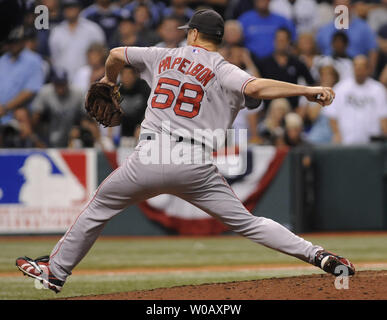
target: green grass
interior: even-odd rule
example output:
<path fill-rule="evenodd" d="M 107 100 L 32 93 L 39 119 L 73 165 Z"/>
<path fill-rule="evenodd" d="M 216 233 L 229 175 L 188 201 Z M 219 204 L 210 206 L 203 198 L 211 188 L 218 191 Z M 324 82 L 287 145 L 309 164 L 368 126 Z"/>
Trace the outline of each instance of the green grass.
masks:
<path fill-rule="evenodd" d="M 8 277 L 0 278 L 0 300 L 5 299 L 22 299 L 26 300 L 37 299 L 51 299 L 78 296 L 131 291 L 136 290 L 145 290 L 163 287 L 169 287 L 185 285 L 195 285 L 207 283 L 213 283 L 261 279 L 271 277 L 281 277 L 315 273 L 319 273 L 319 270 L 313 271 L 269 271 L 207 272 L 175 272 L 160 274 L 111 275 L 95 276 L 91 275 L 85 276 L 75 275 L 69 278 L 60 294 L 56 294 L 48 290 L 36 289 L 35 284 L 33 279 L 25 277 Z"/>
<path fill-rule="evenodd" d="M 188 267 L 212 265 L 227 266 L 240 265 L 275 264 L 287 264 L 300 263 L 299 260 L 271 250 L 240 237 L 218 238 L 188 238 L 178 239 L 174 238 L 126 239 L 107 239 L 99 240 L 81 263 L 77 266 L 76 270 L 87 269 L 104 270 L 109 269 L 153 267 Z M 147 289 L 180 285 L 247 280 L 277 276 L 288 276 L 320 272 L 317 268 L 315 271 L 304 270 L 280 271 L 263 271 L 187 272 L 173 272 L 153 274 L 107 275 L 75 275 L 69 278 L 61 294 L 56 295 L 46 290 L 35 290 L 33 279 L 22 277 L 0 277 L 0 299 L 42 299 L 71 296 Z M 347 257 L 355 262 L 387 262 L 387 235 L 374 235 L 365 236 L 325 237 L 307 237 L 308 240 Z M 49 253 L 56 242 L 52 240 L 12 241 L 0 239 L 0 273 L 17 271 L 14 265 L 15 258 L 24 255 L 35 257 Z"/>

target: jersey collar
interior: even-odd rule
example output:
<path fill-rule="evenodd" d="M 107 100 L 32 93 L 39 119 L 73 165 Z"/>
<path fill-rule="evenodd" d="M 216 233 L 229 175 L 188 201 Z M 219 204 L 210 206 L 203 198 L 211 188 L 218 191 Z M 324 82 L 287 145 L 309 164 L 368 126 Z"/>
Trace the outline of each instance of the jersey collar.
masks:
<path fill-rule="evenodd" d="M 192 45 L 190 46 L 197 47 L 203 49 L 207 51 L 210 51 L 206 48 L 198 45 Z"/>

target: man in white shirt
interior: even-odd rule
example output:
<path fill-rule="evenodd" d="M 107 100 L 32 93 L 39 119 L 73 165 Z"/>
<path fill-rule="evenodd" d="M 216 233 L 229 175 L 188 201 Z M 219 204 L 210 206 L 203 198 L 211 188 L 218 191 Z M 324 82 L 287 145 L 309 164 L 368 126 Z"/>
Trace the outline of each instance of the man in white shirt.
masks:
<path fill-rule="evenodd" d="M 53 29 L 49 38 L 49 46 L 53 65 L 55 69 L 61 69 L 66 71 L 71 82 L 76 71 L 87 63 L 87 51 L 92 43 L 105 43 L 105 34 L 99 25 L 93 22 L 79 16 L 81 9 L 80 4 L 78 0 L 66 0 L 62 1 L 64 8 L 63 12 L 65 20 Z"/>
<path fill-rule="evenodd" d="M 324 110 L 324 114 L 329 117 L 333 133 L 333 139 L 335 143 L 350 144 L 364 144 L 369 142 L 372 136 L 387 135 L 387 97 L 385 87 L 379 82 L 369 77 L 370 71 L 368 57 L 360 55 L 354 59 L 354 78 L 349 78 L 339 82 L 334 89 L 336 93 L 336 98 L 332 104 Z"/>

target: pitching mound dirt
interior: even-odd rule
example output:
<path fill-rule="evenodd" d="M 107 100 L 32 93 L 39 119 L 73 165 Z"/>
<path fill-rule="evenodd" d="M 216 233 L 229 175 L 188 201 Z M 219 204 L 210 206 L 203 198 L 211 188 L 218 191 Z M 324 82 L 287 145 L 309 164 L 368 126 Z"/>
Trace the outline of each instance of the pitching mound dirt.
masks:
<path fill-rule="evenodd" d="M 358 272 L 355 276 L 348 278 L 348 289 L 343 289 L 339 290 L 335 288 L 335 277 L 328 275 L 318 275 L 302 276 L 283 278 L 273 278 L 260 280 L 197 285 L 193 286 L 184 286 L 168 288 L 161 288 L 152 290 L 127 292 L 69 298 L 75 300 L 225 300 L 229 299 L 234 300 L 306 300 L 314 299 L 321 300 L 331 299 L 338 300 L 348 300 L 355 299 L 360 300 L 369 299 L 376 300 L 387 300 L 387 270 L 383 271 L 364 271 Z M 340 283 L 343 287 L 346 283 L 341 281 Z"/>

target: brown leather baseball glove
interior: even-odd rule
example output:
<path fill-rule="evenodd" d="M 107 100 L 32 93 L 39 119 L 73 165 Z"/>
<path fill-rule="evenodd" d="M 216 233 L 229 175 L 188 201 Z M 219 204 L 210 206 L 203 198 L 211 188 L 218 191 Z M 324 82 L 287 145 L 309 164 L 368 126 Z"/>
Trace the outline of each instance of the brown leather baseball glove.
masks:
<path fill-rule="evenodd" d="M 106 84 L 107 83 L 96 82 L 91 85 L 88 91 L 85 102 L 85 108 L 88 114 L 98 122 L 106 127 L 112 127 L 120 125 L 123 112 L 120 106 L 122 99 L 119 92 L 119 86 Z"/>

